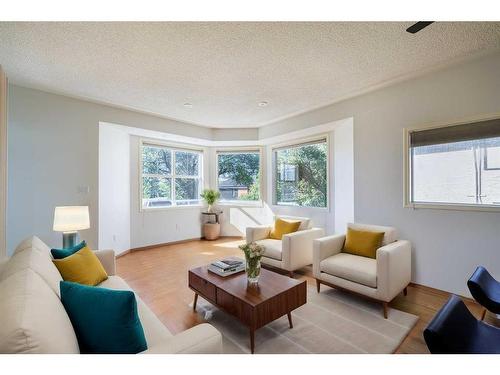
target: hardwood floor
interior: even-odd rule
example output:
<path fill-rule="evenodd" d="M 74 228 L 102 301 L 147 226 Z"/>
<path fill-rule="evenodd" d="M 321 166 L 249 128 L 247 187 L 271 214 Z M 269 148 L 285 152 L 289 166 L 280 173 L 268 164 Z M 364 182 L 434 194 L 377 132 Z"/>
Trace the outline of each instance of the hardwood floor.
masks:
<path fill-rule="evenodd" d="M 178 333 L 204 321 L 195 313 L 189 305 L 193 302 L 194 294 L 188 287 L 188 269 L 206 264 L 216 259 L 232 255 L 243 256 L 237 247 L 243 240 L 234 238 L 225 238 L 215 241 L 197 240 L 153 248 L 146 250 L 132 252 L 117 258 L 117 272 L 138 294 L 168 328 L 171 332 Z M 398 349 L 396 353 L 428 353 L 423 337 L 423 331 L 434 315 L 449 297 L 449 293 L 418 285 L 409 285 L 407 296 L 399 295 L 388 306 L 420 316 L 419 321 Z M 315 287 L 315 281 L 312 275 L 311 267 L 295 272 L 295 278 L 306 280 L 309 285 Z M 465 299 L 467 306 L 476 317 L 480 317 L 482 308 L 472 300 Z M 485 321 L 497 323 L 494 317 L 487 315 Z"/>

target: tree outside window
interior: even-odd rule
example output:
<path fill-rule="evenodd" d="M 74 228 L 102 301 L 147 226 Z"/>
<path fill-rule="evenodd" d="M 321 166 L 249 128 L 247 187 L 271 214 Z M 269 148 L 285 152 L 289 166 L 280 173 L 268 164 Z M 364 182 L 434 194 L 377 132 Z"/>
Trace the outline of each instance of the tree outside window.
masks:
<path fill-rule="evenodd" d="M 217 176 L 218 188 L 221 195 L 221 200 L 232 201 L 236 200 L 243 201 L 256 201 L 260 200 L 260 154 L 258 151 L 238 152 L 231 152 L 219 151 L 217 154 L 217 168 L 218 172 Z"/>

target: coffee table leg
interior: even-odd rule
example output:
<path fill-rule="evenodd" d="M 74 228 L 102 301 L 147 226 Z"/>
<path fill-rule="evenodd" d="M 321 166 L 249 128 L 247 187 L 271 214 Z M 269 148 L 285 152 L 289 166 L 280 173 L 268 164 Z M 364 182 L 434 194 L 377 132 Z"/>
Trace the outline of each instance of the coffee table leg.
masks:
<path fill-rule="evenodd" d="M 193 307 L 193 311 L 196 311 L 196 307 L 197 303 L 198 295 L 199 294 L 195 293 Z"/>
<path fill-rule="evenodd" d="M 293 326 L 291 312 L 289 312 L 287 313 L 289 324 L 290 329 L 294 327 Z"/>
<path fill-rule="evenodd" d="M 254 354 L 254 346 L 255 330 L 251 328 L 250 329 L 250 344 L 251 354 Z"/>

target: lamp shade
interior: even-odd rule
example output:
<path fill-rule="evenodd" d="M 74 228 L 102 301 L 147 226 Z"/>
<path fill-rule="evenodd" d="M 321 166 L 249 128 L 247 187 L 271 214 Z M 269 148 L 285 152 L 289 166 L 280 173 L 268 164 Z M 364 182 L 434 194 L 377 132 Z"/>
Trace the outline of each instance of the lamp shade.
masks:
<path fill-rule="evenodd" d="M 62 206 L 55 208 L 53 228 L 54 231 L 65 232 L 72 232 L 76 231 L 90 228 L 89 211 L 88 206 Z"/>

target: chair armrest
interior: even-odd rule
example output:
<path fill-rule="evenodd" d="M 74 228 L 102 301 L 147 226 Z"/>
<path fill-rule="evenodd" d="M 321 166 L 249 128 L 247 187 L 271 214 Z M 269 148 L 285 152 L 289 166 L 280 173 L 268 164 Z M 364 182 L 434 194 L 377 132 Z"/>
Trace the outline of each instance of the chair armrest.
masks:
<path fill-rule="evenodd" d="M 222 336 L 218 330 L 209 324 L 203 323 L 180 333 L 159 344 L 149 348 L 141 354 L 215 354 L 222 353 Z"/>
<path fill-rule="evenodd" d="M 376 253 L 377 271 L 377 289 L 379 289 L 380 296 L 387 302 L 391 300 L 407 286 L 411 280 L 411 245 L 409 241 L 403 240 L 399 240 L 379 248 Z"/>
<path fill-rule="evenodd" d="M 246 230 L 246 239 L 247 243 L 250 243 L 259 240 L 263 239 L 268 238 L 271 230 L 271 226 L 257 226 L 255 227 L 247 227 Z"/>
<path fill-rule="evenodd" d="M 313 228 L 283 235 L 282 240 L 282 254 L 283 266 L 286 270 L 291 271 L 301 268 L 312 263 L 313 253 L 313 241 L 318 238 L 324 236 L 324 230 L 321 228 Z"/>
<path fill-rule="evenodd" d="M 97 256 L 104 268 L 109 277 L 116 274 L 115 254 L 114 250 L 108 249 L 106 250 L 95 250 L 94 252 L 96 256 Z"/>
<path fill-rule="evenodd" d="M 321 261 L 341 252 L 344 245 L 345 239 L 345 234 L 339 234 L 320 238 L 314 240 L 313 247 L 313 275 L 318 278 L 320 274 L 320 265 Z"/>

